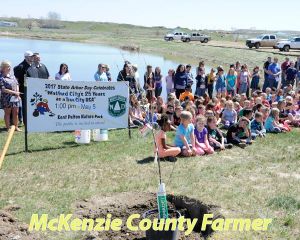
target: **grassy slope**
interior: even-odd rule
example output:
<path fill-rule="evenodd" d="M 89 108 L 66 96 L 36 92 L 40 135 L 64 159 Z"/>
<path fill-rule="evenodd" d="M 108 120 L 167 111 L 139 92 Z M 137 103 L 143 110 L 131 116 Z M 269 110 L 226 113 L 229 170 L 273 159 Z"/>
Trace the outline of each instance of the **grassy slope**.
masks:
<path fill-rule="evenodd" d="M 172 30 L 162 27 L 154 27 L 152 28 L 123 24 L 88 22 L 61 22 L 65 27 L 62 29 L 46 29 L 34 28 L 30 31 L 25 27 L 28 20 L 12 19 L 6 19 L 20 23 L 18 28 L 0 28 L 0 36 L 7 36 L 31 38 L 42 39 L 48 39 L 85 42 L 96 43 L 100 43 L 117 47 L 132 45 L 139 46 L 142 52 L 155 53 L 172 60 L 188 62 L 195 64 L 200 60 L 204 60 L 210 65 L 214 67 L 221 64 L 226 65 L 230 64 L 238 60 L 245 62 L 251 67 L 255 65 L 262 65 L 266 58 L 275 54 L 283 61 L 284 55 L 278 55 L 278 50 L 271 52 L 250 50 L 246 48 L 240 49 L 218 47 L 205 44 L 197 43 L 167 42 L 163 41 L 163 36 Z M 236 44 L 241 46 L 241 42 L 237 43 L 233 42 L 234 36 L 232 33 L 216 32 L 208 32 L 217 43 L 228 42 L 231 46 Z M 182 30 L 189 32 L 186 28 Z"/>
<path fill-rule="evenodd" d="M 56 216 L 62 213 L 70 213 L 76 200 L 90 197 L 94 195 L 125 191 L 155 191 L 157 186 L 157 170 L 152 162 L 139 165 L 139 161 L 152 155 L 152 147 L 151 138 L 143 139 L 139 137 L 138 132 L 134 131 L 132 140 L 128 140 L 128 135 L 126 130 L 111 131 L 109 135 L 111 141 L 103 143 L 93 143 L 89 145 L 77 145 L 73 142 L 74 138 L 71 133 L 33 134 L 29 136 L 31 153 L 23 153 L 23 134 L 16 134 L 11 145 L 10 150 L 0 174 L 0 208 L 12 203 L 18 204 L 22 207 L 16 214 L 23 221 L 28 222 L 32 213 L 48 213 L 52 216 Z M 162 163 L 164 181 L 166 182 L 168 191 L 197 198 L 206 203 L 218 205 L 225 217 L 253 218 L 266 217 L 275 219 L 269 232 L 249 233 L 230 232 L 214 234 L 214 239 L 262 239 L 268 237 L 275 239 L 294 239 L 299 236 L 300 222 L 299 212 L 300 204 L 299 165 L 300 153 L 296 150 L 300 143 L 300 131 L 296 129 L 293 133 L 278 135 L 271 135 L 245 150 L 235 148 L 212 156 L 180 159 L 175 163 Z M 59 234 L 59 239 L 80 239 L 80 233 Z M 57 235 L 53 233 L 47 233 L 49 239 L 58 239 Z M 1 133 L 0 146 L 4 144 L 4 133 Z M 112 148 L 116 150 L 111 155 Z"/>

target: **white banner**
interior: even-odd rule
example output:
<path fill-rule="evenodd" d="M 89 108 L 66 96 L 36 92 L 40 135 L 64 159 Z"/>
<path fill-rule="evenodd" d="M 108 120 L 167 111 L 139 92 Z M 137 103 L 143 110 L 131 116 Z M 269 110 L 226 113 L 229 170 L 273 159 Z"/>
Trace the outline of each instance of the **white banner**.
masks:
<path fill-rule="evenodd" d="M 51 80 L 31 78 L 27 78 L 27 124 L 28 132 L 47 132 L 90 129 L 127 128 L 128 124 L 129 93 L 128 86 L 123 82 L 103 82 L 65 81 Z"/>

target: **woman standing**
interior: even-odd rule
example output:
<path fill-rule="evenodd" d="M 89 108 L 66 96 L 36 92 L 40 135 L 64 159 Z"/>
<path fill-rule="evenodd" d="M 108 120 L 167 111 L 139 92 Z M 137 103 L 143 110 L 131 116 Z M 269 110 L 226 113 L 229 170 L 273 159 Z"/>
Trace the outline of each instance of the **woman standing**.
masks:
<path fill-rule="evenodd" d="M 165 78 L 166 84 L 166 88 L 167 96 L 171 93 L 173 92 L 174 88 L 174 81 L 175 71 L 173 69 L 169 69 L 168 74 Z"/>
<path fill-rule="evenodd" d="M 203 68 L 205 73 L 205 62 L 204 61 L 200 61 L 198 65 L 198 67 L 196 67 L 196 75 L 197 77 L 200 68 Z"/>
<path fill-rule="evenodd" d="M 217 96 L 218 98 L 223 97 L 223 98 L 225 97 L 226 87 L 226 80 L 223 67 L 221 66 L 220 65 L 217 69 L 218 73 L 217 71 L 216 80 L 216 84 L 215 89 L 216 87 Z"/>
<path fill-rule="evenodd" d="M 146 92 L 146 98 L 147 98 L 149 103 L 151 103 L 153 99 L 155 89 L 154 74 L 152 71 L 152 66 L 148 65 L 146 71 L 146 73 L 144 75 L 144 88 Z"/>
<path fill-rule="evenodd" d="M 160 96 L 162 92 L 162 77 L 161 70 L 158 66 L 157 68 L 156 66 L 154 74 L 155 90 L 155 96 L 156 98 Z"/>
<path fill-rule="evenodd" d="M 130 94 L 137 94 L 138 92 L 137 83 L 134 77 L 134 71 L 132 70 L 132 66 L 127 62 L 126 61 L 123 67 L 123 70 L 120 71 L 117 78 L 117 81 L 127 81 L 129 82 Z"/>
<path fill-rule="evenodd" d="M 209 74 L 207 76 L 207 84 L 208 94 L 210 98 L 211 99 L 212 99 L 214 87 L 214 83 L 216 79 L 215 70 L 214 68 L 211 68 L 211 70 Z"/>
<path fill-rule="evenodd" d="M 180 94 L 184 92 L 187 85 L 188 79 L 188 77 L 185 71 L 185 66 L 182 64 L 180 64 L 177 69 L 175 74 L 174 81 L 175 89 L 175 93 L 178 100 L 180 96 Z"/>
<path fill-rule="evenodd" d="M 144 87 L 143 85 L 144 90 L 147 90 L 146 84 L 151 80 L 153 80 L 154 74 L 152 70 L 152 66 L 151 65 L 147 65 L 145 74 L 144 75 Z"/>
<path fill-rule="evenodd" d="M 227 94 L 227 95 L 231 95 L 230 96 L 234 97 L 236 93 L 236 83 L 237 75 L 234 68 L 232 67 L 231 67 L 228 72 L 227 76 L 226 77 Z"/>
<path fill-rule="evenodd" d="M 15 77 L 11 74 L 11 66 L 10 62 L 4 60 L 1 64 L 0 79 L 1 99 L 1 104 L 4 110 L 4 115 L 5 123 L 7 130 L 9 130 L 11 121 L 11 114 L 12 116 L 12 121 L 16 128 L 16 131 L 20 131 L 22 130 L 18 128 L 18 114 L 19 108 L 21 105 L 21 101 L 18 82 Z"/>
<path fill-rule="evenodd" d="M 250 74 L 248 70 L 247 65 L 243 64 L 241 68 L 241 71 L 238 77 L 238 93 L 241 94 L 246 93 L 248 98 L 249 96 L 249 90 L 250 78 Z"/>
<path fill-rule="evenodd" d="M 99 64 L 98 67 L 98 71 L 95 73 L 94 78 L 97 81 L 105 82 L 109 81 L 109 79 L 107 73 L 107 68 L 105 64 Z"/>
<path fill-rule="evenodd" d="M 202 97 L 206 91 L 206 78 L 204 70 L 204 68 L 199 68 L 198 71 L 199 71 L 196 77 L 196 88 L 195 95 L 200 96 L 198 97 Z"/>
<path fill-rule="evenodd" d="M 68 65 L 64 63 L 63 62 L 60 66 L 59 72 L 55 75 L 55 80 L 64 80 L 69 81 L 71 80 L 71 76 L 68 69 Z"/>

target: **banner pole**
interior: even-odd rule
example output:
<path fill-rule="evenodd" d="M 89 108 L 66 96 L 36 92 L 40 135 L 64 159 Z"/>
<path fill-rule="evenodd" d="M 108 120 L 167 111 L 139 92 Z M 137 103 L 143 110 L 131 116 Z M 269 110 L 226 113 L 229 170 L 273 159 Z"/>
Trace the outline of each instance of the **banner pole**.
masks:
<path fill-rule="evenodd" d="M 25 75 L 24 88 L 24 93 L 25 105 L 23 109 L 26 111 L 23 114 L 24 119 L 25 117 L 25 152 L 28 152 L 28 131 L 27 126 L 28 122 L 27 113 L 27 78 Z"/>
<path fill-rule="evenodd" d="M 128 115 L 128 130 L 129 138 L 130 140 L 132 136 L 131 135 L 131 130 L 130 123 L 130 119 Z"/>

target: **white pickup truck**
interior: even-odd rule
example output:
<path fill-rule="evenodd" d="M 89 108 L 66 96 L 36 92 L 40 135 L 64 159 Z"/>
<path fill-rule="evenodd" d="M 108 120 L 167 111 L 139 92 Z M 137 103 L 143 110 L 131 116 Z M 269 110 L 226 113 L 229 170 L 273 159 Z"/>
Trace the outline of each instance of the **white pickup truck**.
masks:
<path fill-rule="evenodd" d="M 276 49 L 277 47 L 280 51 L 284 51 L 287 52 L 291 49 L 299 49 L 300 51 L 300 37 L 293 37 L 288 40 L 284 40 L 280 41 L 276 44 Z"/>
<path fill-rule="evenodd" d="M 167 41 L 180 40 L 183 38 L 181 37 L 187 36 L 187 33 L 181 32 L 172 32 L 174 33 L 169 33 L 164 36 L 164 39 Z"/>
<path fill-rule="evenodd" d="M 247 45 L 250 49 L 251 48 L 255 47 L 257 49 L 261 47 L 271 47 L 275 48 L 276 45 L 279 40 L 277 39 L 276 35 L 270 34 L 272 35 L 264 34 L 262 35 L 260 35 L 255 38 L 251 39 L 247 39 L 246 42 L 246 47 Z"/>

